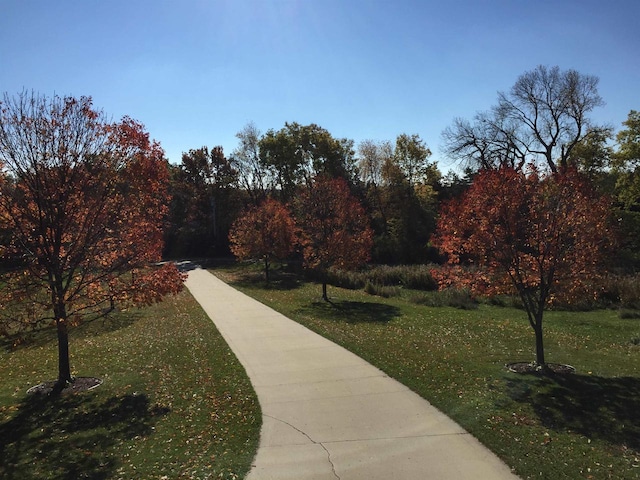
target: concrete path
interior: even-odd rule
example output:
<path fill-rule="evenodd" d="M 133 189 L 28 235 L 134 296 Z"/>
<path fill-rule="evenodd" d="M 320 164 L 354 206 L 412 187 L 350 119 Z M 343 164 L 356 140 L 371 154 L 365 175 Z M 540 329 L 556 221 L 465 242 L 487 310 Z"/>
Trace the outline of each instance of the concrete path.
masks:
<path fill-rule="evenodd" d="M 258 396 L 264 414 L 259 449 L 247 479 L 346 480 L 415 480 L 516 479 L 507 466 L 469 434 L 419 396 L 360 358 L 227 285 L 205 270 L 197 268 L 190 271 L 186 286 L 211 318 L 245 368 Z"/>

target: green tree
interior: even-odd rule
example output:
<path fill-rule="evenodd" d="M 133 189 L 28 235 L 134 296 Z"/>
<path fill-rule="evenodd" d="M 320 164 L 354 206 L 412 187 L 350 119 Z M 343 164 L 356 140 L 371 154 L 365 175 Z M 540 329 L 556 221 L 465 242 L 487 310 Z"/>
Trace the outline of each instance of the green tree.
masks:
<path fill-rule="evenodd" d="M 618 132 L 616 138 L 618 147 L 612 156 L 614 169 L 618 174 L 618 182 L 617 186 L 618 198 L 627 209 L 640 211 L 640 112 L 631 110 L 626 121 L 622 122 L 626 128 Z"/>
<path fill-rule="evenodd" d="M 350 183 L 355 180 L 355 161 L 353 147 L 353 141 L 346 139 L 336 139 L 325 129 L 315 124 L 304 126 L 294 122 L 285 123 L 285 127 L 278 131 L 270 130 L 261 138 L 259 143 L 261 164 L 270 171 L 273 177 L 275 186 L 279 191 L 282 201 L 289 202 L 294 196 L 298 185 L 311 184 L 311 179 L 318 175 L 326 175 L 333 178 L 344 178 Z"/>
<path fill-rule="evenodd" d="M 615 193 L 621 207 L 619 213 L 622 243 L 619 253 L 619 262 L 625 269 L 633 271 L 640 268 L 640 138 L 640 112 L 631 109 L 627 119 L 623 124 L 626 128 L 619 131 L 616 137 L 617 143 L 617 148 L 612 155 L 613 174 L 616 176 Z"/>
<path fill-rule="evenodd" d="M 171 224 L 169 253 L 173 255 L 204 255 L 228 253 L 228 231 L 240 207 L 237 187 L 238 173 L 224 154 L 222 147 L 215 147 L 210 150 L 206 147 L 190 150 L 182 155 L 182 161 L 178 168 L 173 170 L 172 186 L 174 199 L 170 216 Z"/>
<path fill-rule="evenodd" d="M 394 155 L 394 161 L 403 173 L 407 181 L 412 188 L 419 184 L 427 184 L 432 182 L 437 170 L 435 162 L 431 163 L 428 160 L 432 153 L 417 133 L 412 135 L 402 134 L 397 137 Z"/>
<path fill-rule="evenodd" d="M 613 135 L 612 130 L 608 128 L 602 128 L 590 132 L 577 142 L 568 158 L 568 163 L 574 165 L 582 172 L 593 178 L 600 176 L 611 166 L 611 161 L 613 149 L 608 142 L 612 139 Z"/>
<path fill-rule="evenodd" d="M 358 169 L 366 194 L 367 207 L 372 219 L 372 226 L 375 232 L 373 254 L 374 261 L 388 263 L 412 263 L 426 261 L 430 250 L 428 246 L 429 237 L 434 230 L 437 205 L 437 192 L 440 187 L 441 175 L 435 163 L 427 161 L 431 154 L 424 141 L 417 135 L 402 134 L 397 137 L 395 145 L 390 142 L 376 142 L 369 140 L 361 142 L 358 148 L 359 155 Z"/>

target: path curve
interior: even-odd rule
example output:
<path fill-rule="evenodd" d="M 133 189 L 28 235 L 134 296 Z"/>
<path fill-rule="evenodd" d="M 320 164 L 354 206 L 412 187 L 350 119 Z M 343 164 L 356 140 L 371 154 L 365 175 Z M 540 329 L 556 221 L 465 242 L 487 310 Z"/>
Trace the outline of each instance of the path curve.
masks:
<path fill-rule="evenodd" d="M 186 286 L 215 324 L 246 370 L 257 394 L 263 413 L 263 422 L 259 447 L 247 480 L 326 480 L 334 479 L 343 480 L 423 480 L 427 479 L 448 480 L 517 480 L 506 465 L 462 428 L 409 389 L 355 355 L 229 286 L 206 270 L 196 267 L 189 271 Z"/>

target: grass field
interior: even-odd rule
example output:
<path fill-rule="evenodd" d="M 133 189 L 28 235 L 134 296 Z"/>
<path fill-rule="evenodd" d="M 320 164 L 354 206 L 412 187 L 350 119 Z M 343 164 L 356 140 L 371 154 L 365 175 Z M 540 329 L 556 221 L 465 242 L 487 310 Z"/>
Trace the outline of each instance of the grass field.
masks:
<path fill-rule="evenodd" d="M 75 376 L 97 376 L 105 382 L 95 390 L 53 398 L 25 395 L 26 389 L 40 382 L 54 379 L 57 373 L 55 332 L 47 331 L 33 337 L 30 343 L 12 350 L 5 344 L 0 351 L 0 478 L 7 479 L 236 479 L 245 477 L 257 447 L 261 418 L 256 396 L 243 369 L 213 325 L 187 291 L 153 307 L 128 311 L 72 329 L 70 342 L 71 361 Z"/>
<path fill-rule="evenodd" d="M 399 297 L 383 298 L 368 295 L 363 291 L 328 287 L 332 303 L 321 302 L 321 286 L 285 275 L 265 288 L 260 272 L 228 267 L 213 272 L 257 299 L 361 356 L 415 391 L 457 421 L 507 462 L 522 478 L 553 479 L 640 479 L 640 320 L 620 319 L 615 311 L 567 312 L 547 312 L 545 329 L 546 355 L 549 362 L 572 364 L 577 373 L 569 375 L 515 374 L 504 369 L 508 362 L 534 360 L 534 337 L 522 310 L 484 305 L 475 310 L 418 306 L 407 299 L 416 292 L 403 291 Z"/>

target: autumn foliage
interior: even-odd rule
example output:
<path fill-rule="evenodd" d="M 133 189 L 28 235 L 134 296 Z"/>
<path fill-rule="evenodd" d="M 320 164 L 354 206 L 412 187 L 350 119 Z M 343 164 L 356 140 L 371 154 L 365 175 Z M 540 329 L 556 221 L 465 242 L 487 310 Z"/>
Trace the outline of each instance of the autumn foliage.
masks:
<path fill-rule="evenodd" d="M 556 301 L 573 302 L 587 295 L 596 295 L 595 279 L 600 274 L 605 253 L 614 242 L 610 224 L 610 208 L 607 200 L 596 193 L 585 178 L 571 168 L 555 174 L 543 175 L 532 167 L 526 173 L 507 167 L 498 169 L 481 171 L 465 194 L 443 206 L 433 242 L 448 259 L 448 268 L 432 272 L 442 285 L 465 287 L 478 294 L 516 294 L 520 296 L 536 336 L 536 360 L 538 365 L 545 366 L 542 332 L 543 313 L 545 308 Z"/>
<path fill-rule="evenodd" d="M 301 241 L 305 266 L 319 272 L 323 276 L 323 299 L 328 300 L 326 289 L 326 274 L 328 269 L 333 266 L 343 269 L 356 268 L 369 261 L 373 234 L 369 224 L 369 220 L 361 204 L 351 193 L 345 179 L 320 176 L 315 178 L 310 187 L 302 191 L 297 200 L 298 222 L 301 229 Z"/>
<path fill-rule="evenodd" d="M 229 235 L 231 251 L 238 259 L 245 260 L 251 259 L 264 261 L 266 281 L 269 282 L 269 269 L 272 261 L 286 259 L 294 250 L 297 243 L 297 229 L 293 218 L 288 208 L 280 202 L 274 199 L 268 198 L 260 206 L 250 208 L 235 221 Z"/>
<path fill-rule="evenodd" d="M 150 140 L 142 125 L 127 117 L 117 123 L 108 122 L 102 113 L 93 109 L 90 98 L 54 97 L 50 99 L 32 94 L 23 94 L 13 98 L 6 96 L 0 106 L 0 229 L 2 233 L 2 287 L 0 300 L 3 316 L 1 324 L 4 333 L 14 333 L 53 322 L 58 330 L 59 385 L 71 381 L 67 328 L 84 320 L 101 316 L 120 305 L 148 304 L 182 288 L 182 277 L 174 265 L 157 266 L 162 250 L 162 227 L 168 204 L 168 170 L 163 151 L 158 144 Z"/>

